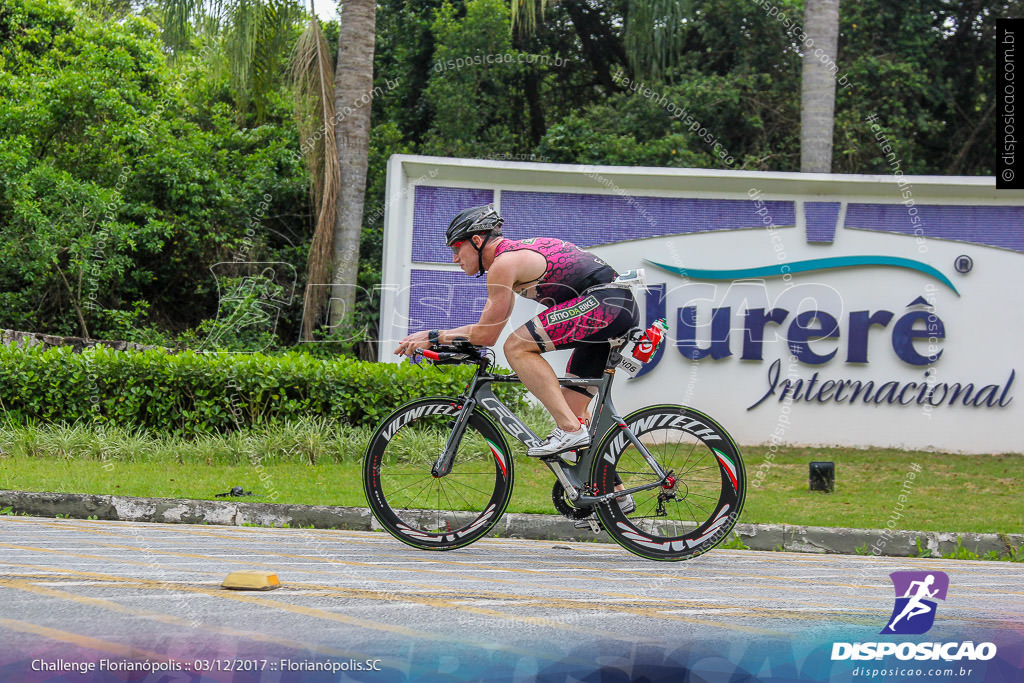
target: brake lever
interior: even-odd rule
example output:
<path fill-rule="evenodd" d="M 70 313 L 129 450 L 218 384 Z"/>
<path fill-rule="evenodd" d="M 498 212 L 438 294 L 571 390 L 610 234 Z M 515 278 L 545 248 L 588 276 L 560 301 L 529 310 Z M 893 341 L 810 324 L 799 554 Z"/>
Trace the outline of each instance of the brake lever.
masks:
<path fill-rule="evenodd" d="M 463 362 L 469 359 L 469 355 L 462 353 L 447 352 L 441 351 L 437 351 L 430 349 L 417 350 L 417 355 L 428 360 L 435 365 L 443 365 Z"/>

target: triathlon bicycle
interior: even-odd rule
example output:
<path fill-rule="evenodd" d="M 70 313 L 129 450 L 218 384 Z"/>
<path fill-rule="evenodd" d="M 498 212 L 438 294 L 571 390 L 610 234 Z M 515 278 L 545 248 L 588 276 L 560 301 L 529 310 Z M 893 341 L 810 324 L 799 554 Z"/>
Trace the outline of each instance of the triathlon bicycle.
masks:
<path fill-rule="evenodd" d="M 586 521 L 596 534 L 602 528 L 625 549 L 651 560 L 685 560 L 702 554 L 724 539 L 738 519 L 745 498 L 746 476 L 740 451 L 731 437 L 717 422 L 698 410 L 678 405 L 651 405 L 621 418 L 610 399 L 615 369 L 623 358 L 618 349 L 627 341 L 636 341 L 644 331 L 635 329 L 614 344 L 603 376 L 595 379 L 568 377 L 559 379 L 560 385 L 598 388 L 590 425 L 591 445 L 578 451 L 575 464 L 566 463 L 562 454 L 540 458 L 555 476 L 552 499 L 557 510 L 570 519 Z M 501 518 L 513 492 L 514 462 L 503 432 L 531 447 L 543 441 L 492 392 L 493 384 L 519 382 L 518 376 L 491 373 L 491 350 L 463 341 L 418 352 L 436 364 L 476 364 L 476 371 L 462 396 L 421 398 L 403 405 L 382 421 L 369 442 L 363 464 L 363 486 L 370 508 L 382 527 L 399 540 L 420 549 L 449 550 L 463 547 L 485 536 Z M 636 505 L 618 504 L 631 496 Z"/>

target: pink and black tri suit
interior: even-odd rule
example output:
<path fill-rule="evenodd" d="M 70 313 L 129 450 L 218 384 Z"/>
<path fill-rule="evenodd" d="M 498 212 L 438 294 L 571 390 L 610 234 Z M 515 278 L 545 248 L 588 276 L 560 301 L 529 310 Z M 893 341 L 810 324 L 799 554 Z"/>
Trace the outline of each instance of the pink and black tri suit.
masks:
<path fill-rule="evenodd" d="M 523 240 L 504 239 L 496 245 L 495 259 L 508 252 L 528 250 L 542 254 L 547 263 L 544 273 L 534 281 L 516 284 L 516 293 L 536 301 L 549 308 L 527 322 L 526 326 L 543 351 L 568 348 L 574 349 L 566 369 L 569 374 L 581 377 L 599 377 L 604 370 L 610 349 L 608 340 L 620 337 L 637 324 L 639 312 L 630 290 L 616 287 L 600 288 L 616 278 L 618 274 L 605 261 L 569 242 L 553 238 L 542 237 Z"/>

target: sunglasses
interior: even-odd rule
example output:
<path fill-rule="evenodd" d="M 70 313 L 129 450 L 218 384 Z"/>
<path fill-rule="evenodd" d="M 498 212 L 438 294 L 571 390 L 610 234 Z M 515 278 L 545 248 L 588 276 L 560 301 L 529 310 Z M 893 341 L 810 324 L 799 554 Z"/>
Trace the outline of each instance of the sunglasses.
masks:
<path fill-rule="evenodd" d="M 456 242 L 451 245 L 451 248 L 453 253 L 457 253 L 466 240 L 462 240 Z"/>

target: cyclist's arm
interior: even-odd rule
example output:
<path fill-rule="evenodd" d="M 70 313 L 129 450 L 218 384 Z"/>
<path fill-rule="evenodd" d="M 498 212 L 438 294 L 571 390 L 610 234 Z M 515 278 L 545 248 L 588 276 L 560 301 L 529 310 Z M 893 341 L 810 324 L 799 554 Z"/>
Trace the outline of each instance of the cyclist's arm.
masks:
<path fill-rule="evenodd" d="M 478 322 L 452 329 L 439 330 L 438 341 L 442 344 L 450 344 L 457 338 L 467 338 L 471 344 L 482 346 L 494 346 L 511 314 L 514 304 L 513 284 L 522 261 L 521 254 L 526 252 L 506 254 L 495 260 L 487 276 L 488 297 Z M 404 338 L 393 353 L 412 356 L 416 350 L 429 347 L 428 331 L 420 331 Z"/>
<path fill-rule="evenodd" d="M 467 338 L 471 344 L 482 346 L 493 346 L 511 315 L 514 305 L 514 296 L 513 285 L 516 279 L 518 254 L 505 254 L 501 259 L 496 259 L 488 272 L 487 279 L 488 297 L 478 322 L 449 330 L 441 330 L 439 336 L 440 344 L 450 343 L 458 337 Z"/>

